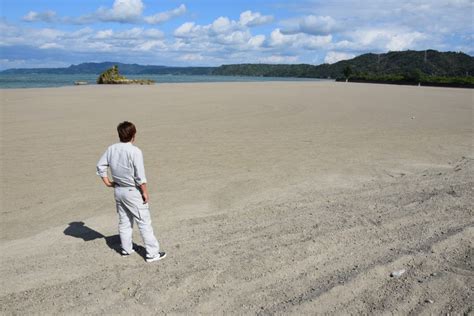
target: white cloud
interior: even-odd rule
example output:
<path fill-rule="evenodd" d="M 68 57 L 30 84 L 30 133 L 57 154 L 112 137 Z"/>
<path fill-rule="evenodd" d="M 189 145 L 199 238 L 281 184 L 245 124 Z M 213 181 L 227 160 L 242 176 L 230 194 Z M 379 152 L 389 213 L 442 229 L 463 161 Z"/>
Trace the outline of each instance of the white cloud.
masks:
<path fill-rule="evenodd" d="M 258 62 L 263 63 L 277 64 L 286 63 L 293 63 L 298 62 L 298 57 L 296 56 L 286 56 L 276 55 L 272 55 L 270 56 L 262 57 L 258 59 Z"/>
<path fill-rule="evenodd" d="M 201 28 L 202 27 L 198 26 L 193 22 L 186 22 L 177 28 L 174 32 L 174 36 L 182 38 L 189 37 L 195 37 Z"/>
<path fill-rule="evenodd" d="M 332 35 L 320 36 L 304 34 L 305 33 L 293 34 L 284 34 L 281 30 L 277 28 L 270 33 L 270 38 L 268 44 L 272 47 L 290 47 L 307 49 L 314 50 L 312 49 L 324 48 L 332 43 Z"/>
<path fill-rule="evenodd" d="M 241 13 L 239 23 L 246 26 L 251 27 L 270 23 L 274 20 L 273 16 L 268 15 L 266 16 L 261 15 L 259 12 L 253 12 L 249 10 Z"/>
<path fill-rule="evenodd" d="M 168 50 L 168 46 L 165 41 L 164 35 L 162 31 L 153 28 L 147 29 L 137 27 L 118 31 L 111 29 L 106 29 L 95 31 L 90 28 L 84 28 L 74 31 L 61 31 L 50 28 L 32 29 L 18 27 L 4 23 L 0 23 L 0 30 L 2 33 L 2 39 L 0 43 L 5 46 L 26 46 L 38 49 L 45 50 L 51 49 L 62 50 L 68 53 L 91 53 L 110 52 L 121 56 L 128 55 L 132 52 L 143 52 L 164 51 Z"/>
<path fill-rule="evenodd" d="M 241 13 L 239 21 L 230 20 L 228 17 L 221 16 L 214 20 L 211 24 L 207 25 L 196 25 L 192 22 L 188 22 L 183 24 L 176 30 L 175 35 L 180 36 L 191 33 L 203 32 L 204 33 L 212 33 L 216 35 L 221 34 L 226 34 L 230 32 L 243 31 L 249 31 L 249 28 L 255 26 L 263 24 L 268 23 L 274 19 L 270 16 L 263 16 L 257 12 L 253 13 L 252 11 L 246 11 Z"/>
<path fill-rule="evenodd" d="M 179 26 L 173 33 L 175 38 L 174 43 L 168 46 L 169 50 L 181 55 L 186 54 L 186 60 L 178 58 L 179 61 L 196 62 L 200 61 L 194 56 L 204 56 L 207 63 L 223 63 L 227 60 L 232 60 L 232 62 L 237 62 L 241 61 L 252 62 L 258 61 L 256 55 L 264 54 L 270 49 L 267 44 L 267 37 L 262 34 L 252 34 L 250 26 L 246 25 L 240 20 L 238 21 L 232 20 L 227 17 L 218 17 L 209 24 L 203 25 L 199 25 L 193 22 L 186 22 Z"/>
<path fill-rule="evenodd" d="M 61 49 L 65 48 L 63 46 L 56 43 L 45 43 L 41 45 L 38 47 L 41 49 Z"/>
<path fill-rule="evenodd" d="M 362 51 L 387 51 L 389 50 L 394 51 L 410 49 L 416 49 L 420 45 L 424 43 L 429 37 L 427 34 L 406 29 L 399 29 L 391 28 L 393 29 L 381 28 L 362 28 L 353 32 L 348 32 L 347 35 L 348 39 L 339 42 L 334 44 L 333 48 L 341 50 Z"/>
<path fill-rule="evenodd" d="M 250 40 L 251 36 L 250 32 L 246 31 L 233 31 L 235 32 L 230 32 L 226 34 L 219 34 L 216 38 L 216 42 L 217 42 L 224 45 L 241 45 L 246 43 Z"/>
<path fill-rule="evenodd" d="M 227 35 L 233 31 L 239 29 L 238 25 L 233 21 L 230 20 L 226 17 L 219 17 L 210 24 L 206 25 L 197 25 L 193 22 L 188 22 L 184 23 L 180 26 L 174 31 L 174 36 L 180 38 L 185 38 L 208 37 L 216 37 L 220 35 Z"/>
<path fill-rule="evenodd" d="M 5 46 L 15 46 L 13 45 L 29 46 L 39 48 L 44 44 L 43 48 L 46 47 L 52 43 L 60 43 L 63 37 L 68 33 L 50 28 L 32 29 L 34 28 L 20 28 L 14 25 L 10 24 L 0 21 L 0 32 L 2 35 L 0 38 L 0 45 Z"/>
<path fill-rule="evenodd" d="M 300 36 L 298 39 L 297 47 L 302 47 L 306 49 L 314 50 L 318 49 L 322 49 L 326 48 L 331 44 L 332 40 L 332 35 L 326 35 L 324 36 Z"/>
<path fill-rule="evenodd" d="M 140 19 L 143 11 L 144 7 L 142 0 L 115 0 L 112 8 L 108 9 L 103 7 L 99 8 L 96 14 L 97 18 L 102 21 L 107 22 L 121 22 L 119 23 L 135 22 Z"/>
<path fill-rule="evenodd" d="M 239 21 L 231 20 L 226 17 L 219 17 L 211 23 L 206 25 L 197 25 L 193 22 L 187 22 L 178 27 L 174 32 L 176 49 L 186 50 L 192 52 L 196 52 L 200 50 L 207 51 L 240 51 L 247 50 L 254 51 L 262 49 L 266 39 L 265 35 L 252 35 L 248 26 L 244 25 Z"/>
<path fill-rule="evenodd" d="M 94 37 L 96 39 L 109 40 L 107 39 L 124 40 L 129 40 L 152 39 L 161 39 L 164 37 L 164 33 L 162 31 L 155 29 L 145 29 L 136 27 L 122 31 L 116 32 L 111 29 L 103 30 L 98 31 Z"/>
<path fill-rule="evenodd" d="M 331 51 L 327 53 L 325 57 L 324 62 L 325 63 L 331 64 L 339 61 L 344 60 L 350 59 L 355 57 L 355 55 L 353 54 L 341 52 Z"/>
<path fill-rule="evenodd" d="M 295 36 L 291 36 L 283 34 L 280 29 L 276 28 L 278 29 L 273 30 L 270 35 L 270 45 L 273 46 L 282 46 L 286 45 L 290 43 L 294 37 Z"/>
<path fill-rule="evenodd" d="M 115 38 L 124 39 L 134 39 L 147 38 L 151 38 L 160 39 L 164 37 L 164 33 L 161 31 L 157 29 L 145 29 L 136 27 L 131 29 L 120 32 L 117 32 Z"/>
<path fill-rule="evenodd" d="M 332 49 L 349 50 L 357 50 L 358 48 L 356 43 L 352 41 L 344 39 L 338 42 L 333 43 L 331 47 Z"/>
<path fill-rule="evenodd" d="M 193 62 L 197 61 L 201 61 L 205 59 L 205 57 L 200 54 L 185 54 L 177 58 L 182 61 L 186 61 L 189 62 L 189 61 Z"/>
<path fill-rule="evenodd" d="M 425 35 L 419 32 L 410 32 L 408 33 L 396 34 L 391 37 L 389 42 L 386 44 L 386 48 L 391 51 L 396 51 L 405 50 L 409 48 L 414 48 L 414 45 L 417 41 L 425 39 Z"/>
<path fill-rule="evenodd" d="M 474 6 L 474 2 L 471 0 L 438 0 L 440 3 L 442 5 L 460 8 L 471 8 Z"/>
<path fill-rule="evenodd" d="M 293 4 L 293 9 L 302 12 L 320 16 L 330 16 L 336 20 L 344 22 L 339 27 L 339 31 L 344 32 L 364 28 L 405 28 L 422 33 L 438 34 L 441 29 L 446 34 L 474 32 L 473 16 L 474 4 L 474 0 L 385 0 L 381 2 L 380 0 L 364 0 L 363 3 L 353 0 L 333 1 L 308 0 L 303 2 Z"/>
<path fill-rule="evenodd" d="M 257 48 L 262 47 L 262 46 L 264 43 L 266 38 L 265 35 L 258 35 L 251 37 L 248 41 L 248 45 L 253 48 Z"/>
<path fill-rule="evenodd" d="M 210 26 L 210 30 L 216 34 L 220 34 L 228 32 L 237 27 L 238 27 L 236 22 L 234 21 L 229 20 L 229 18 L 225 17 L 218 17 Z"/>
<path fill-rule="evenodd" d="M 97 39 L 105 39 L 110 38 L 112 37 L 114 33 L 112 29 L 107 29 L 109 30 L 102 30 L 97 32 L 97 33 L 94 37 Z"/>
<path fill-rule="evenodd" d="M 81 38 L 90 35 L 94 33 L 94 30 L 90 27 L 85 27 L 75 31 L 74 31 L 70 33 L 66 33 L 62 36 L 65 38 L 70 38 L 72 39 L 77 38 Z"/>
<path fill-rule="evenodd" d="M 148 38 L 164 38 L 165 36 L 165 35 L 162 31 L 158 29 L 151 28 L 143 31 L 143 34 Z"/>
<path fill-rule="evenodd" d="M 143 2 L 140 0 L 115 0 L 112 8 L 110 12 L 112 16 L 118 19 L 128 19 L 140 16 L 144 8 Z"/>
<path fill-rule="evenodd" d="M 153 24 L 157 24 L 165 22 L 173 18 L 178 17 L 186 13 L 187 10 L 185 5 L 181 4 L 179 7 L 173 10 L 163 12 L 155 14 L 155 15 L 145 17 L 144 19 L 146 23 Z"/>
<path fill-rule="evenodd" d="M 48 10 L 50 11 L 41 12 L 29 11 L 22 19 L 27 22 L 46 22 L 51 23 L 49 22 L 54 22 L 56 18 L 56 14 L 54 11 Z"/>
<path fill-rule="evenodd" d="M 23 18 L 23 20 L 29 22 L 46 22 L 50 23 L 55 22 L 59 22 L 69 24 L 86 24 L 98 22 L 136 23 L 161 24 L 171 19 L 185 14 L 187 10 L 185 5 L 183 4 L 172 10 L 162 12 L 149 16 L 143 17 L 143 13 L 145 6 L 142 0 L 114 0 L 112 7 L 100 7 L 95 12 L 76 17 L 57 17 L 55 12 L 50 10 L 45 12 L 41 12 L 29 11 Z"/>
<path fill-rule="evenodd" d="M 135 51 L 147 52 L 149 51 L 157 49 L 166 49 L 166 45 L 163 41 L 159 40 L 150 40 L 139 44 L 132 49 Z"/>
<path fill-rule="evenodd" d="M 273 17 L 267 16 L 263 16 L 257 12 L 253 13 L 252 11 L 246 11 L 241 13 L 239 21 L 232 20 L 227 17 L 221 16 L 215 19 L 212 23 L 205 25 L 199 25 L 194 22 L 187 22 L 176 28 L 173 34 L 175 37 L 182 38 L 195 38 L 199 37 L 208 39 L 213 37 L 221 39 L 232 37 L 236 39 L 239 37 L 243 38 L 244 37 L 250 38 L 251 36 L 249 28 L 258 25 L 266 23 L 273 19 Z M 254 43 L 259 40 L 254 40 L 253 45 Z"/>
<path fill-rule="evenodd" d="M 336 21 L 330 16 L 322 16 L 308 15 L 300 18 L 284 21 L 284 24 L 288 26 L 284 30 L 283 28 L 282 33 L 286 34 L 290 34 L 303 33 L 314 35 L 326 35 L 330 34 L 338 29 Z"/>
<path fill-rule="evenodd" d="M 57 38 L 65 34 L 65 32 L 50 28 L 42 28 L 44 29 L 34 30 L 33 30 L 31 35 L 34 36 L 40 37 L 42 41 L 43 40 L 52 40 Z"/>

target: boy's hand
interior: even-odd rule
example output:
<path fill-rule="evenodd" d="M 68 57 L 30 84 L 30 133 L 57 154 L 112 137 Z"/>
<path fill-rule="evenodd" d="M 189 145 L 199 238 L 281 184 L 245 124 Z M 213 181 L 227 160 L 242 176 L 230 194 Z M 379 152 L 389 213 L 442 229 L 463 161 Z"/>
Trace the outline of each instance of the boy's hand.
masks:
<path fill-rule="evenodd" d="M 114 182 L 109 180 L 108 177 L 102 177 L 102 179 L 104 183 L 107 187 L 115 187 L 115 183 Z"/>
<path fill-rule="evenodd" d="M 149 199 L 148 193 L 147 192 L 143 192 L 142 195 L 143 200 L 144 204 L 147 204 Z"/>
<path fill-rule="evenodd" d="M 140 185 L 140 190 L 142 194 L 142 197 L 144 204 L 147 204 L 149 199 L 148 192 L 147 188 L 146 183 L 144 183 Z"/>

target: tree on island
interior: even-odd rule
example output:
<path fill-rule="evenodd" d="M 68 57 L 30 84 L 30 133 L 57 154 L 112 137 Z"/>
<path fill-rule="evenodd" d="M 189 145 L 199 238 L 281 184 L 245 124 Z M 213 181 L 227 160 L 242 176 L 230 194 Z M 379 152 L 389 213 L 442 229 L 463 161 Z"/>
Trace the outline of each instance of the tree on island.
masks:
<path fill-rule="evenodd" d="M 349 78 L 352 74 L 353 73 L 352 69 L 350 65 L 346 66 L 343 70 L 343 73 L 346 79 L 346 83 L 347 82 Z"/>
<path fill-rule="evenodd" d="M 406 73 L 404 76 L 407 81 L 414 82 L 419 84 L 424 78 L 423 72 L 418 68 L 416 68 Z"/>

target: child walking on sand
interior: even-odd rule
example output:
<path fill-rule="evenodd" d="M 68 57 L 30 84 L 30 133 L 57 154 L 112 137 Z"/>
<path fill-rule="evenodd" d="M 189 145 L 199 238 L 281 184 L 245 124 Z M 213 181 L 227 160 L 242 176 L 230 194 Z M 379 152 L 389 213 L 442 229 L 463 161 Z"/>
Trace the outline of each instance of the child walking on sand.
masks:
<path fill-rule="evenodd" d="M 152 228 L 148 202 L 149 198 L 146 181 L 142 151 L 133 144 L 135 140 L 136 128 L 134 124 L 125 120 L 117 126 L 120 143 L 110 145 L 97 164 L 97 173 L 102 179 L 104 183 L 107 187 L 113 187 L 119 221 L 119 232 L 122 248 L 121 252 L 122 256 L 128 256 L 134 252 L 132 240 L 133 224 L 135 220 L 137 224 L 146 249 L 146 261 L 151 262 L 161 260 L 166 256 L 165 252 L 160 252 L 159 243 L 155 236 Z M 107 173 L 108 168 L 110 168 L 113 181 L 109 180 Z"/>

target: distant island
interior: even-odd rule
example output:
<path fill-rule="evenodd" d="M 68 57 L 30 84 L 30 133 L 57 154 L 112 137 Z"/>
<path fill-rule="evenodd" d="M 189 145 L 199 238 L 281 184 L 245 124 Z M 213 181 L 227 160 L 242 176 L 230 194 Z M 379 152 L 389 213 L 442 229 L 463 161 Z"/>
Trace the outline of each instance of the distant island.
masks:
<path fill-rule="evenodd" d="M 474 57 L 460 52 L 441 52 L 434 50 L 415 51 L 409 50 L 407 51 L 391 52 L 380 54 L 369 53 L 358 56 L 352 59 L 340 61 L 333 64 L 312 65 L 308 64 L 238 64 L 222 65 L 218 67 L 173 67 L 150 65 L 127 64 L 114 62 L 90 63 L 84 63 L 64 68 L 10 69 L 0 72 L 4 74 L 99 74 L 117 64 L 123 74 L 134 75 L 154 74 L 159 75 L 203 75 L 236 76 L 285 77 L 332 79 L 339 81 L 410 84 L 463 87 L 474 87 Z"/>

